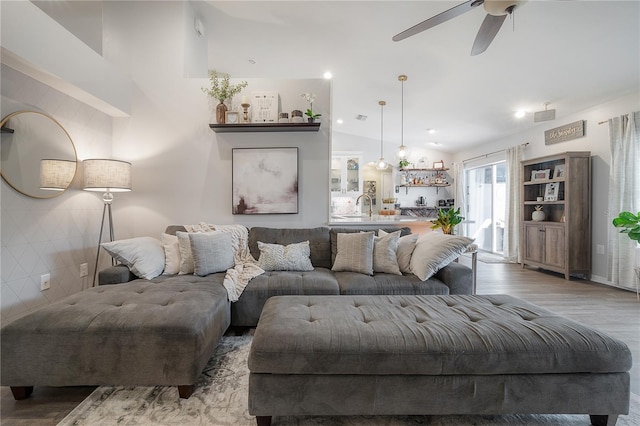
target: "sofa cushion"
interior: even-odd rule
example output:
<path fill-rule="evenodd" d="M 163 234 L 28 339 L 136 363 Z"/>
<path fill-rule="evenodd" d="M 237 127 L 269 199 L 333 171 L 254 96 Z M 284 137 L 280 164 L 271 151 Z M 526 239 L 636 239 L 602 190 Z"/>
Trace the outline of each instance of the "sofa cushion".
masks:
<path fill-rule="evenodd" d="M 409 274 L 412 273 L 410 263 L 413 251 L 414 251 L 417 241 L 420 235 L 418 234 L 412 234 L 406 235 L 400 237 L 398 241 L 397 249 L 396 253 L 398 265 L 401 272 Z M 382 229 L 378 230 L 378 235 L 381 236 L 387 235 L 388 233 Z"/>
<path fill-rule="evenodd" d="M 268 271 L 263 274 L 253 278 L 245 289 L 238 301 L 232 304 L 232 325 L 237 326 L 244 326 L 253 327 L 257 325 L 263 307 L 269 297 L 283 295 L 340 295 L 338 283 L 333 273 L 325 268 L 318 268 L 309 272 L 277 271 Z"/>
<path fill-rule="evenodd" d="M 373 275 L 373 259 L 374 237 L 374 232 L 348 233 L 337 234 L 337 254 L 332 269 L 334 271 L 351 271 L 369 275 Z"/>
<path fill-rule="evenodd" d="M 194 265 L 190 241 L 188 232 L 177 231 L 176 234 L 179 243 L 180 257 L 180 265 L 179 274 L 183 275 L 188 274 L 193 274 L 194 270 Z"/>
<path fill-rule="evenodd" d="M 165 265 L 164 269 L 163 274 L 167 275 L 178 274 L 180 269 L 180 253 L 179 244 L 177 236 L 168 234 L 166 233 L 162 233 L 161 238 L 165 254 Z"/>
<path fill-rule="evenodd" d="M 249 231 L 249 239 L 248 243 L 250 251 L 254 259 L 259 259 L 260 253 L 257 242 L 260 241 L 265 243 L 286 245 L 305 241 L 309 241 L 311 263 L 316 267 L 331 268 L 331 252 L 330 245 L 329 228 L 325 227 L 307 228 L 278 228 L 252 227 Z"/>
<path fill-rule="evenodd" d="M 445 295 L 450 294 L 450 288 L 441 281 L 433 277 L 424 282 L 414 275 L 398 275 L 381 273 L 377 273 L 372 276 L 351 272 L 334 272 L 340 287 L 340 294 L 345 295 Z"/>
<path fill-rule="evenodd" d="M 314 269 L 309 257 L 310 253 L 309 241 L 305 241 L 300 243 L 293 243 L 288 245 L 270 244 L 258 241 L 258 246 L 260 251 L 260 255 L 258 261 L 258 266 L 266 271 L 310 271 Z"/>

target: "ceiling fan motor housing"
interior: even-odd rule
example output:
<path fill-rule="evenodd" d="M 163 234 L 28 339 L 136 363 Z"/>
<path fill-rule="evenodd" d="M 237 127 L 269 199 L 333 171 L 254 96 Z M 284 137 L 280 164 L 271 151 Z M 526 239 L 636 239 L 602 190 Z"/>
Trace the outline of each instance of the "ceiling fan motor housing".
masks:
<path fill-rule="evenodd" d="M 525 1 L 521 0 L 485 0 L 483 4 L 486 12 L 491 15 L 498 16 L 506 15 L 512 12 L 514 8 L 521 6 Z"/>

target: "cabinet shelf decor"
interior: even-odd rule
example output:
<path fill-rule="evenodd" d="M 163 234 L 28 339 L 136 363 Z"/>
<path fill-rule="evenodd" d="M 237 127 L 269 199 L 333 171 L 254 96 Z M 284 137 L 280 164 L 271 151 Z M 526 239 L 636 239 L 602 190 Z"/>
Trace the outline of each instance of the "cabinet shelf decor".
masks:
<path fill-rule="evenodd" d="M 588 279 L 591 271 L 591 186 L 591 153 L 587 151 L 569 152 L 521 161 L 521 198 L 522 202 L 520 246 L 522 250 L 522 267 L 529 265 L 564 274 L 565 279 L 570 279 L 571 275 L 578 275 Z M 543 221 L 533 221 L 532 216 L 536 206 L 540 206 L 545 216 Z"/>
<path fill-rule="evenodd" d="M 217 133 L 230 133 L 253 132 L 318 132 L 321 123 L 239 123 L 237 124 L 209 124 L 210 128 Z"/>

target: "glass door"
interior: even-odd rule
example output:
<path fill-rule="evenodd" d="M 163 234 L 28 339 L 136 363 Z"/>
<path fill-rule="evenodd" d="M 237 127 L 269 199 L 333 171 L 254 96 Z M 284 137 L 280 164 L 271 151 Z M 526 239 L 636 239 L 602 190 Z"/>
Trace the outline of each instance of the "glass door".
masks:
<path fill-rule="evenodd" d="M 495 253 L 503 253 L 503 245 L 506 208 L 506 162 L 502 161 L 498 163 L 472 168 L 465 170 L 465 189 L 467 199 L 465 217 L 465 235 L 474 238 L 479 249 Z"/>

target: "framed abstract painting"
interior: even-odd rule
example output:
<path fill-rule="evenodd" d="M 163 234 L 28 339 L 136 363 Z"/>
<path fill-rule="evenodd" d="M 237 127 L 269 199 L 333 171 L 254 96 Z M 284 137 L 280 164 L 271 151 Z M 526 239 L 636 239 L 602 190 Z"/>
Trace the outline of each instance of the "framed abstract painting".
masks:
<path fill-rule="evenodd" d="M 298 148 L 232 148 L 232 192 L 233 214 L 251 215 L 256 214 L 298 214 Z"/>

